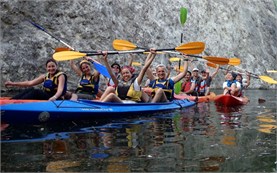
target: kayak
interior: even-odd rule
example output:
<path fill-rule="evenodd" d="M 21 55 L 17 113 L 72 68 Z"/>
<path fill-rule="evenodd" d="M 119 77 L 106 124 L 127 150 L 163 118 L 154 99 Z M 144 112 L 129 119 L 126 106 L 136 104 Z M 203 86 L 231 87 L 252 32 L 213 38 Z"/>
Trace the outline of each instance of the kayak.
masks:
<path fill-rule="evenodd" d="M 247 104 L 249 101 L 250 100 L 246 97 L 238 97 L 230 95 L 229 94 L 225 95 L 221 94 L 221 95 L 216 96 L 214 100 L 215 104 L 225 106 L 230 106 L 230 107 L 234 106 L 238 106 Z"/>
<path fill-rule="evenodd" d="M 74 120 L 81 120 L 89 118 L 113 118 L 148 114 L 155 113 L 159 113 L 163 111 L 170 111 L 175 109 L 179 109 L 195 105 L 195 102 L 186 99 L 182 100 L 174 100 L 170 102 L 162 103 L 115 103 L 94 101 L 88 100 L 83 100 L 81 99 L 77 101 L 67 100 L 63 100 L 40 102 L 24 103 L 20 103 L 1 105 L 1 121 L 5 123 L 12 124 L 22 123 L 27 124 L 39 124 L 47 122 L 52 122 Z"/>
<path fill-rule="evenodd" d="M 48 101 L 46 100 L 30 100 L 16 99 L 11 99 L 11 97 L 1 97 L 0 100 L 0 105 L 8 104 L 21 103 L 37 102 Z"/>
<path fill-rule="evenodd" d="M 174 94 L 174 98 L 177 99 L 186 99 L 197 102 L 197 103 L 206 102 L 213 101 L 215 99 L 216 95 L 214 92 L 211 92 L 210 95 L 204 96 L 198 96 L 200 97 L 194 96 L 190 96 L 184 93 Z"/>

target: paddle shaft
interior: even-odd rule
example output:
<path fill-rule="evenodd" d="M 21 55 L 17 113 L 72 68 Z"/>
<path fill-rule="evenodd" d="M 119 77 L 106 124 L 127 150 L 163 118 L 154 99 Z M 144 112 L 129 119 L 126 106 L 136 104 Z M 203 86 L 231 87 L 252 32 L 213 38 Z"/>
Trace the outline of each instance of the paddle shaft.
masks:
<path fill-rule="evenodd" d="M 76 50 L 74 48 L 60 39 L 56 37 L 50 33 L 46 31 L 43 27 L 37 24 L 30 20 L 28 20 L 29 22 L 30 23 L 37 28 L 41 30 L 47 34 L 48 35 L 60 42 L 69 48 L 73 50 Z"/>

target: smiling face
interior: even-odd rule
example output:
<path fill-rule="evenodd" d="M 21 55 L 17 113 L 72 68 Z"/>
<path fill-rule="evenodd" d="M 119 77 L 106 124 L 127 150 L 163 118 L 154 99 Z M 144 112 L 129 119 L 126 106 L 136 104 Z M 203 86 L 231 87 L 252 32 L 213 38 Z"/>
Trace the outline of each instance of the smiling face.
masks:
<path fill-rule="evenodd" d="M 115 65 L 112 66 L 112 69 L 115 74 L 118 74 L 120 71 L 120 67 L 119 66 L 115 64 Z"/>
<path fill-rule="evenodd" d="M 123 68 L 121 72 L 122 77 L 123 81 L 127 81 L 126 82 L 130 80 L 132 76 L 132 75 L 129 69 L 127 68 Z"/>
<path fill-rule="evenodd" d="M 57 70 L 57 66 L 53 61 L 49 61 L 46 65 L 47 72 L 51 75 L 54 75 L 55 74 Z"/>
<path fill-rule="evenodd" d="M 191 77 L 191 73 L 187 72 L 185 76 L 185 81 L 190 81 Z"/>
<path fill-rule="evenodd" d="M 228 72 L 225 77 L 226 80 L 233 80 L 233 77 L 231 72 Z"/>
<path fill-rule="evenodd" d="M 241 83 L 242 79 L 241 75 L 237 75 L 236 79 L 239 83 L 240 81 Z"/>
<path fill-rule="evenodd" d="M 167 78 L 166 77 L 167 71 L 165 66 L 158 66 L 156 69 L 156 74 L 158 78 L 159 79 L 163 80 Z"/>
<path fill-rule="evenodd" d="M 91 72 L 91 68 L 89 64 L 87 63 L 82 63 L 80 67 L 80 70 L 85 74 L 90 74 Z"/>

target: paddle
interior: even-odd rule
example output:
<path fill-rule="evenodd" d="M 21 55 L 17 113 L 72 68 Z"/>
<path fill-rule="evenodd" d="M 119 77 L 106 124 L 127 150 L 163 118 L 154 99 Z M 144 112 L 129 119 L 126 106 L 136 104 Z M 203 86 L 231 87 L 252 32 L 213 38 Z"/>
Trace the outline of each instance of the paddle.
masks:
<path fill-rule="evenodd" d="M 267 70 L 268 73 L 276 73 L 277 71 L 277 70 Z"/>
<path fill-rule="evenodd" d="M 41 26 L 30 20 L 26 20 L 38 29 L 41 30 L 49 36 L 55 39 L 63 44 L 69 48 L 57 48 L 56 47 L 55 52 L 60 52 L 64 51 L 75 50 L 74 48 L 60 39 L 56 37 L 50 33 L 45 30 L 47 29 L 45 29 Z M 106 67 L 99 63 L 95 63 L 94 66 L 96 70 L 104 76 L 108 77 L 109 79 L 110 77 L 109 73 L 107 73 L 107 71 Z M 92 52 L 98 52 L 96 51 L 89 51 Z"/>
<path fill-rule="evenodd" d="M 180 22 L 183 27 L 184 27 L 184 25 L 187 19 L 187 9 L 183 7 L 181 7 L 180 12 Z M 181 33 L 181 44 L 183 41 L 183 33 Z"/>
<path fill-rule="evenodd" d="M 55 52 L 68 51 L 72 50 L 72 49 L 65 47 L 57 47 L 56 49 L 55 47 Z M 85 53 L 96 53 L 99 51 L 80 51 L 78 52 Z"/>
<path fill-rule="evenodd" d="M 158 49 L 155 51 L 165 51 L 174 50 L 182 53 L 189 54 L 198 54 L 203 52 L 205 47 L 205 44 L 202 42 L 191 42 L 189 43 L 180 45 L 180 46 L 173 48 L 168 48 Z M 146 48 L 143 48 L 139 47 L 132 43 L 126 40 L 119 40 L 117 39 L 113 41 L 113 48 L 116 50 L 124 51 L 128 50 L 141 49 L 145 50 L 145 52 L 150 51 Z"/>
<path fill-rule="evenodd" d="M 277 84 L 277 81 L 272 78 L 271 78 L 268 76 L 260 76 L 256 74 L 248 72 L 250 74 L 251 74 L 252 77 L 260 79 L 270 84 Z M 215 64 L 211 63 L 208 62 L 207 65 L 211 67 L 216 68 L 217 66 Z M 223 70 L 229 70 L 227 69 L 222 67 L 218 67 Z M 237 71 L 233 71 L 233 72 L 242 74 L 241 72 Z M 243 71 L 247 72 L 244 70 L 243 70 Z"/>
<path fill-rule="evenodd" d="M 47 29 L 45 29 L 41 26 L 30 20 L 27 20 L 27 21 L 40 30 L 41 30 L 48 35 L 53 38 L 60 42 L 72 50 L 76 50 L 75 49 L 60 39 L 56 37 L 50 33 L 45 30 Z"/>

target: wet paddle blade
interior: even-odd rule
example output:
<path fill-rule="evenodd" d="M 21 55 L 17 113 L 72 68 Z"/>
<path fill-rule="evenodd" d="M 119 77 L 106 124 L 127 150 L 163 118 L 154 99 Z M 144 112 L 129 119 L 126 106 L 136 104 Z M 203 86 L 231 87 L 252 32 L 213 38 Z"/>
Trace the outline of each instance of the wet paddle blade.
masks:
<path fill-rule="evenodd" d="M 57 61 L 63 61 L 76 59 L 81 58 L 87 55 L 88 54 L 72 51 L 60 51 L 62 52 L 57 52 L 53 54 L 53 58 Z"/>
<path fill-rule="evenodd" d="M 187 43 L 179 46 L 175 48 L 176 51 L 186 54 L 199 54 L 203 52 L 205 47 L 205 43 L 201 42 L 189 42 L 191 43 Z"/>
<path fill-rule="evenodd" d="M 137 46 L 130 42 L 126 40 L 117 40 L 119 39 L 113 41 L 113 48 L 116 50 L 121 50 L 123 51 L 128 50 L 132 50 L 137 48 Z"/>
<path fill-rule="evenodd" d="M 228 58 L 220 57 L 207 56 L 203 56 L 202 58 L 207 60 L 208 61 L 209 61 L 216 64 L 223 65 L 227 65 L 229 63 L 229 59 Z"/>
<path fill-rule="evenodd" d="M 108 78 L 112 78 L 111 77 L 106 67 L 106 66 L 103 65 L 96 61 L 94 61 L 93 64 L 95 68 L 99 73 Z"/>
<path fill-rule="evenodd" d="M 259 76 L 260 79 L 268 83 L 273 84 L 277 84 L 277 81 L 272 78 L 268 76 Z"/>
<path fill-rule="evenodd" d="M 177 57 L 172 57 L 168 60 L 171 62 L 175 62 L 181 60 L 181 58 Z"/>
<path fill-rule="evenodd" d="M 240 65 L 241 64 L 241 60 L 238 58 L 230 58 L 229 61 L 229 63 L 227 64 L 235 66 L 237 65 Z"/>

